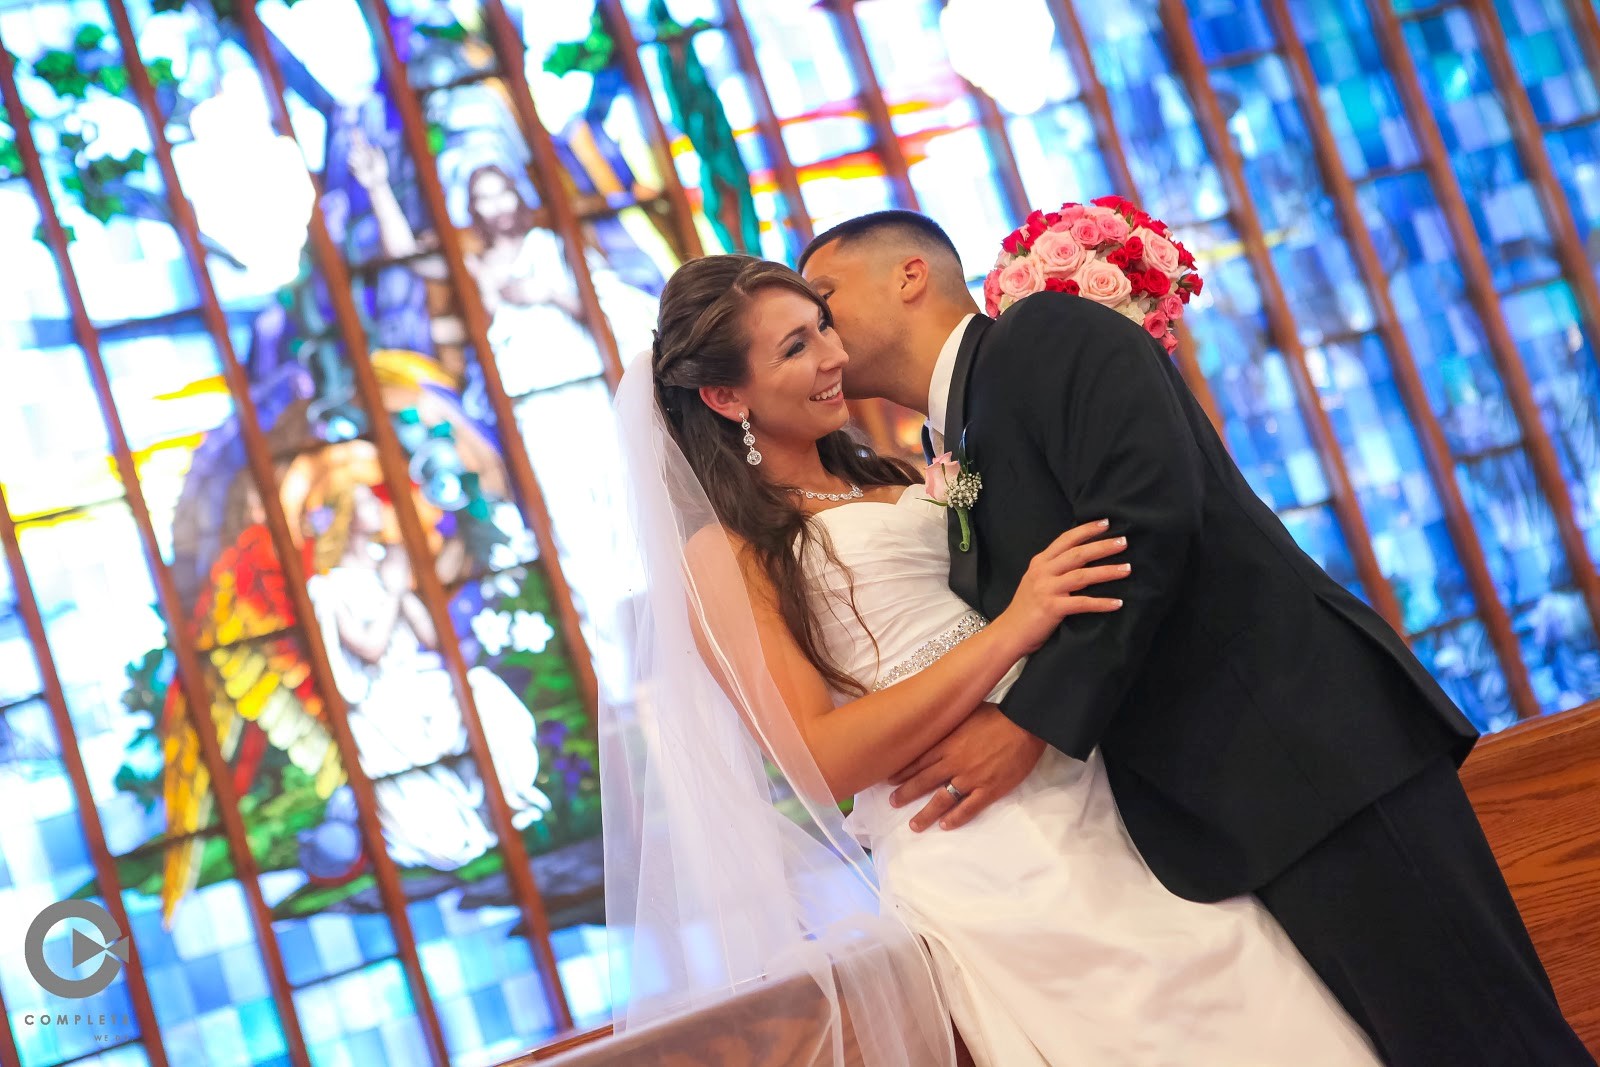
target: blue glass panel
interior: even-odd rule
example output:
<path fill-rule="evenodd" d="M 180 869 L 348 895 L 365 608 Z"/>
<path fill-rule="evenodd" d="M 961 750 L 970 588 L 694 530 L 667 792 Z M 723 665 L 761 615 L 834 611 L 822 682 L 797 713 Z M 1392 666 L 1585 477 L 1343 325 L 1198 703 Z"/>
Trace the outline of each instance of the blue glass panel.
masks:
<path fill-rule="evenodd" d="M 39 693 L 42 689 L 42 682 L 32 648 L 17 612 L 16 592 L 9 569 L 0 567 L 0 707 L 13 704 Z"/>
<path fill-rule="evenodd" d="M 1403 105 L 1387 71 L 1369 23 L 1365 0 L 1288 0 L 1292 16 L 1313 68 L 1323 111 L 1333 131 L 1348 173 L 1356 179 L 1374 169 L 1411 166 L 1420 158 Z"/>
<path fill-rule="evenodd" d="M 1366 600 L 1366 595 L 1360 584 L 1358 575 L 1337 517 L 1330 505 L 1286 510 L 1279 515 L 1301 549 L 1305 552 L 1335 580 L 1359 597 Z"/>
<path fill-rule="evenodd" d="M 1170 68 L 1160 21 L 1153 7 L 1131 7 L 1108 19 L 1096 5 L 1084 1 L 1076 5 L 1096 70 L 1108 94 L 1131 171 L 1143 201 L 1143 208 L 1182 232 L 1191 250 L 1205 263 L 1204 251 L 1190 231 L 1194 223 L 1214 221 L 1228 211 L 1219 176 L 1209 158 L 1182 85 Z"/>
<path fill-rule="evenodd" d="M 516 911 L 454 890 L 433 898 L 414 902 L 408 910 L 417 935 L 419 953 L 454 1063 L 495 1063 L 552 1035 L 555 1027 L 526 941 L 511 933 L 521 919 Z"/>
<path fill-rule="evenodd" d="M 1600 225 L 1600 122 L 1591 122 L 1573 128 L 1549 132 L 1544 135 L 1545 147 L 1550 156 L 1552 168 L 1564 191 L 1580 238 L 1586 245 L 1593 241 L 1594 229 Z"/>
<path fill-rule="evenodd" d="M 426 1046 L 401 967 L 395 960 L 386 960 L 294 992 L 312 1062 L 319 1066 L 377 1064 L 423 1067 L 428 1061 Z"/>
<path fill-rule="evenodd" d="M 1547 594 L 1515 615 L 1513 622 L 1536 696 L 1542 710 L 1548 713 L 1570 709 L 1586 702 L 1600 689 L 1600 649 L 1582 596 L 1569 589 Z"/>
<path fill-rule="evenodd" d="M 1510 726 L 1516 721 L 1516 713 L 1511 704 L 1507 686 L 1493 647 L 1482 623 L 1474 619 L 1420 636 L 1414 643 L 1414 652 L 1455 702 L 1480 731 L 1491 732 Z"/>
<path fill-rule="evenodd" d="M 1570 584 L 1570 572 L 1551 509 L 1539 490 L 1530 464 L 1520 449 L 1505 449 L 1457 463 L 1457 480 L 1478 531 L 1494 582 L 1504 602 L 1511 605 L 1530 603 L 1560 587 Z"/>
<path fill-rule="evenodd" d="M 165 654 L 167 638 L 132 513 L 121 503 L 94 508 L 59 522 L 22 525 L 19 532 L 29 577 L 44 617 L 51 651 L 66 697 L 108 845 L 117 854 L 130 851 L 167 829 L 161 782 L 165 757 L 155 730 L 163 714 L 172 670 Z M 132 763 L 149 788 L 142 799 L 114 784 L 124 765 Z M 204 813 L 201 825 L 210 825 L 215 813 Z"/>
<path fill-rule="evenodd" d="M 28 375 L 17 375 L 0 394 L 0 477 L 13 518 L 21 522 L 29 516 L 116 499 L 123 491 L 111 463 L 111 451 L 81 350 L 74 346 L 30 351 Z"/>
<path fill-rule="evenodd" d="M 169 919 L 164 919 L 159 899 L 131 889 L 123 894 L 144 960 L 145 974 L 167 1052 L 174 1063 L 223 1062 L 246 1064 L 278 1064 L 286 1057 L 286 1045 L 253 936 L 254 929 L 240 885 L 232 880 L 213 883 L 192 891 Z"/>
<path fill-rule="evenodd" d="M 14 919 L 19 940 L 24 924 L 45 905 L 67 898 L 94 882 L 81 818 L 48 711 L 40 701 L 12 706 L 0 715 L 0 786 L 7 800 L 0 817 L 0 912 Z M 19 948 L 0 970 L 0 989 L 24 1065 L 59 1062 L 138 1035 L 138 1024 L 130 1017 L 126 975 L 120 975 L 109 989 L 86 1002 L 65 1002 L 46 994 L 25 972 Z M 64 974 L 84 973 L 70 967 L 66 926 L 47 942 L 46 958 Z M 36 1013 L 62 1011 L 117 1016 L 105 1023 L 66 1020 L 64 1024 L 40 1022 Z"/>
<path fill-rule="evenodd" d="M 1013 152 L 1030 204 L 1045 207 L 1068 201 L 1085 202 L 1113 192 L 1131 196 L 1132 190 L 1115 190 L 1100 151 L 1091 117 L 1083 103 L 1071 102 L 1046 107 L 1027 115 L 1006 118 L 1006 126 Z M 993 239 L 993 252 L 999 239 Z"/>
<path fill-rule="evenodd" d="M 1600 553 L 1600 374 L 1595 355 L 1584 334 L 1573 294 L 1564 281 L 1504 297 L 1501 306 L 1532 385 L 1544 426 L 1554 444 L 1573 500 L 1576 519 L 1589 544 L 1592 557 Z"/>
<path fill-rule="evenodd" d="M 1277 43 L 1269 22 L 1259 3 L 1254 0 L 1203 0 L 1187 5 L 1189 19 L 1204 60 L 1210 62 L 1239 53 L 1271 48 Z"/>
<path fill-rule="evenodd" d="M 68 312 L 55 262 L 46 245 L 35 238 L 42 219 L 27 182 L 15 178 L 0 181 L 0 241 L 9 253 L 0 259 L 0 344 L 8 350 L 58 347 L 73 343 Z M 13 138 L 12 127 L 0 121 L 0 136 L 9 141 Z"/>
<path fill-rule="evenodd" d="M 1513 143 L 1510 127 L 1481 54 L 1471 15 L 1458 8 L 1405 25 L 1405 35 L 1435 115 L 1498 289 L 1546 279 L 1559 272 L 1551 250 L 1550 237 L 1535 193 L 1525 175 Z"/>
<path fill-rule="evenodd" d="M 1318 165 L 1297 105 L 1288 72 L 1281 60 L 1274 56 L 1243 66 L 1213 72 L 1211 82 L 1224 106 L 1235 107 L 1227 125 L 1243 161 L 1245 176 L 1253 194 L 1252 201 L 1266 230 L 1277 271 L 1303 342 L 1314 343 L 1326 336 L 1363 331 L 1372 327 L 1373 314 L 1365 289 L 1341 233 L 1334 209 L 1319 178 Z"/>
<path fill-rule="evenodd" d="M 1537 120 L 1543 125 L 1568 122 L 1594 114 L 1600 107 L 1600 99 L 1565 4 L 1558 0 L 1496 0 L 1495 9 L 1521 83 L 1529 95 Z"/>
<path fill-rule="evenodd" d="M 1391 295 L 1434 409 L 1456 454 L 1470 454 L 1514 444 L 1521 436 L 1479 321 L 1464 297 L 1459 270 L 1443 217 L 1423 175 L 1414 173 L 1377 181 L 1360 189 L 1363 212 L 1382 265 L 1391 282 Z"/>
<path fill-rule="evenodd" d="M 1446 523 L 1437 492 L 1428 474 L 1418 440 L 1393 379 L 1387 352 L 1378 336 L 1369 335 L 1357 341 L 1308 351 L 1308 359 L 1372 536 L 1374 551 L 1400 602 L 1405 632 L 1413 633 L 1457 620 L 1475 612 L 1474 600 Z"/>

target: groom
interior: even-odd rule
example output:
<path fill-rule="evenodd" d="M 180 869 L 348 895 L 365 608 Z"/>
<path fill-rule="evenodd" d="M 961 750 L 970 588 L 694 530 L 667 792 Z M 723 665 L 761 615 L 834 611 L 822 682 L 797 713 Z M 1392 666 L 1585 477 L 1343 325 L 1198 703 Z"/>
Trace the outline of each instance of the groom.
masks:
<path fill-rule="evenodd" d="M 1203 903 L 1254 892 L 1392 1065 L 1562 1066 L 1594 1063 L 1566 1022 L 1456 774 L 1477 734 L 1391 628 L 1302 553 L 1274 513 L 1255 496 L 1160 346 L 1122 315 L 1074 295 L 1037 293 L 993 320 L 977 313 L 954 246 L 939 225 L 916 213 L 890 210 L 849 221 L 817 237 L 800 257 L 800 270 L 827 302 L 851 360 L 845 383 L 848 396 L 886 398 L 926 414 L 933 449 L 961 448 L 982 479 L 969 552 L 952 536 L 951 588 L 992 619 L 1007 605 L 1032 557 L 1064 529 L 1105 517 L 1127 541 L 1132 573 L 1114 592 L 1126 605 L 1116 614 L 1071 616 L 1034 656 L 1000 707 L 982 710 L 904 773 L 897 803 L 937 790 L 916 824 L 958 825 L 1022 781 L 1047 743 L 1081 761 L 1098 746 L 1125 826 L 1151 870 L 1174 894 Z"/>

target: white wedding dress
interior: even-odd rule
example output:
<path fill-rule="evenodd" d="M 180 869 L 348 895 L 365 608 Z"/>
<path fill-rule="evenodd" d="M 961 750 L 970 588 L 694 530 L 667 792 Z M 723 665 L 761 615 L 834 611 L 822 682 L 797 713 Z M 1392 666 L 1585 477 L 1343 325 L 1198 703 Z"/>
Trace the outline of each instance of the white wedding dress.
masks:
<path fill-rule="evenodd" d="M 886 906 L 924 940 L 955 1022 L 979 1067 L 1372 1067 L 1380 1063 L 1362 1034 L 1255 897 L 1199 905 L 1172 895 L 1150 873 L 1123 828 L 1097 752 L 1085 764 L 1049 748 L 1024 783 L 960 830 L 913 833 L 907 824 L 922 804 L 893 809 L 886 784 L 859 794 L 847 826 L 872 853 Z M 862 500 L 822 512 L 820 519 L 846 572 L 815 553 L 805 562 L 829 650 L 838 663 L 869 686 L 883 686 L 926 666 L 984 621 L 949 589 L 946 513 L 914 485 L 894 504 Z M 1017 676 L 1014 669 L 990 697 L 997 700 Z M 852 591 L 861 621 L 839 599 Z"/>

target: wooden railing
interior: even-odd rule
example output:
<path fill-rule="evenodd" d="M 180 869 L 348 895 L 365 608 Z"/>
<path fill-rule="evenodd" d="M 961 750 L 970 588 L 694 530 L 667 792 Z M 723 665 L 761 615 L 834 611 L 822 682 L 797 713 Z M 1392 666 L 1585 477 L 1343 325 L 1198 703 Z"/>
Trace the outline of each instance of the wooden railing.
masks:
<path fill-rule="evenodd" d="M 1556 988 L 1563 1010 L 1593 1052 L 1600 1056 L 1600 702 L 1559 715 L 1527 721 L 1481 742 L 1463 769 L 1463 780 L 1530 932 Z"/>
<path fill-rule="evenodd" d="M 1530 720 L 1482 741 L 1461 772 L 1463 779 L 1567 1015 L 1592 1050 L 1600 1055 L 1600 702 L 1559 715 Z M 821 993 L 775 984 L 715 1007 L 688 1024 L 668 1022 L 610 1039 L 610 1027 L 577 1035 L 512 1062 L 506 1067 L 669 1067 L 810 1067 L 826 1010 Z M 786 1011 L 768 1012 L 762 1003 L 782 1000 Z"/>

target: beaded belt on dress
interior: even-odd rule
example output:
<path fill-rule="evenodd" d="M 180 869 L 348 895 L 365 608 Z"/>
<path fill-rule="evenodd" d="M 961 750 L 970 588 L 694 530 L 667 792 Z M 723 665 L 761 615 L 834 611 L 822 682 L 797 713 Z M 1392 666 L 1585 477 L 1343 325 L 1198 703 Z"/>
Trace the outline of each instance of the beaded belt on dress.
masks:
<path fill-rule="evenodd" d="M 883 674 L 873 686 L 873 691 L 879 691 L 931 665 L 946 654 L 962 641 L 976 634 L 988 624 L 988 620 L 978 611 L 969 611 L 952 627 L 916 649 L 908 658 L 898 663 Z"/>

